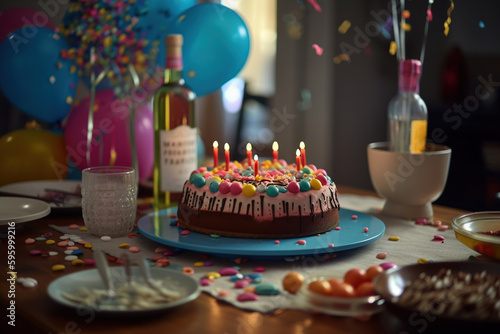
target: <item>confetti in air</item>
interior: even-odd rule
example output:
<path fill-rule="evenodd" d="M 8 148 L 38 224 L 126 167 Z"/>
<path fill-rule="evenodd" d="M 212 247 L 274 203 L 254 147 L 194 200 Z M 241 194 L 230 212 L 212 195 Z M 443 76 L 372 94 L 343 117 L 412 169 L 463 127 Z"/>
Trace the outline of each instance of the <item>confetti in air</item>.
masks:
<path fill-rule="evenodd" d="M 485 25 L 483 21 L 479 21 L 479 26 L 481 29 L 485 28 Z"/>
<path fill-rule="evenodd" d="M 341 34 L 345 34 L 349 29 L 351 25 L 351 22 L 348 20 L 344 20 L 340 26 L 338 28 L 338 32 Z"/>
<path fill-rule="evenodd" d="M 410 17 L 410 11 L 408 10 L 404 10 L 402 13 L 402 17 L 406 19 L 409 19 Z"/>
<path fill-rule="evenodd" d="M 407 32 L 411 30 L 411 25 L 405 22 L 401 22 L 401 28 L 405 31 Z"/>
<path fill-rule="evenodd" d="M 444 35 L 447 36 L 448 36 L 449 30 L 449 26 L 451 23 L 451 13 L 454 9 L 454 1 L 452 0 L 450 0 L 450 6 L 447 11 L 447 15 L 448 15 L 447 19 L 444 24 Z"/>
<path fill-rule="evenodd" d="M 323 48 L 322 48 L 317 44 L 313 44 L 312 46 L 315 50 L 317 55 L 320 56 L 323 54 Z"/>
<path fill-rule="evenodd" d="M 308 0 L 308 1 L 314 8 L 317 12 L 321 12 L 322 11 L 320 6 L 319 5 L 316 0 Z"/>
<path fill-rule="evenodd" d="M 428 22 L 432 21 L 433 19 L 432 11 L 429 9 L 427 11 L 427 18 L 426 18 Z"/>

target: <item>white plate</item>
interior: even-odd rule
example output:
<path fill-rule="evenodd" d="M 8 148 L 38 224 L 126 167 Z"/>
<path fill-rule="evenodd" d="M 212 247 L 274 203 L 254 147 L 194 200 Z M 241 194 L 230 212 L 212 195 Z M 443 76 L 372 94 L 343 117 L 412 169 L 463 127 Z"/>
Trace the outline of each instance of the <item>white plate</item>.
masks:
<path fill-rule="evenodd" d="M 40 181 L 29 181 L 5 185 L 0 188 L 0 193 L 17 195 L 21 196 L 38 197 L 42 198 L 51 192 L 46 192 L 46 189 L 52 189 L 64 192 L 79 194 L 79 192 L 81 181 L 73 180 L 64 180 L 60 181 L 54 180 L 42 180 Z M 81 198 L 78 196 L 64 196 L 64 202 L 59 204 L 48 202 L 52 209 L 56 211 L 67 210 L 81 210 Z"/>
<path fill-rule="evenodd" d="M 176 289 L 182 295 L 180 299 L 170 303 L 166 303 L 157 307 L 140 310 L 104 310 L 92 308 L 95 312 L 100 314 L 124 316 L 139 315 L 162 312 L 189 302 L 195 299 L 199 296 L 201 291 L 198 282 L 191 277 L 181 272 L 175 271 L 169 269 L 153 267 L 150 271 L 153 279 L 160 280 L 168 282 L 169 286 Z M 63 291 L 72 295 L 78 287 L 84 287 L 88 289 L 105 289 L 105 288 L 97 269 L 90 269 L 66 275 L 57 279 L 50 284 L 47 289 L 49 295 L 53 300 L 62 305 L 73 308 L 80 309 L 84 306 L 76 302 L 69 300 L 62 296 Z M 111 277 L 115 278 L 120 277 L 125 279 L 124 267 L 111 267 Z M 136 282 L 141 282 L 142 278 L 137 267 L 132 267 L 132 274 Z"/>
<path fill-rule="evenodd" d="M 51 211 L 51 207 L 47 203 L 40 200 L 18 197 L 0 197 L 0 226 L 5 227 L 10 222 L 15 222 L 17 224 L 35 220 L 47 216 Z"/>

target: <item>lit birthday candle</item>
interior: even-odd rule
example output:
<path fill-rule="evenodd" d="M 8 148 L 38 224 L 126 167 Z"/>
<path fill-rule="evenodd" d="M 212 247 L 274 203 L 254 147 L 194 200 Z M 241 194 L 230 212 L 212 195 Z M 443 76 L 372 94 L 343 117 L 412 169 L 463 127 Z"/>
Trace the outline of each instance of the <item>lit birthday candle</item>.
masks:
<path fill-rule="evenodd" d="M 306 165 L 306 159 L 305 144 L 302 140 L 299 145 L 301 158 L 301 163 L 304 168 Z"/>
<path fill-rule="evenodd" d="M 259 175 L 259 166 L 258 155 L 255 155 L 254 158 L 254 174 L 255 176 Z"/>
<path fill-rule="evenodd" d="M 273 155 L 273 163 L 279 162 L 278 161 L 278 152 L 279 146 L 277 141 L 274 141 L 272 145 Z"/>
<path fill-rule="evenodd" d="M 301 168 L 301 156 L 300 151 L 298 148 L 296 151 L 296 164 L 297 170 L 300 170 Z"/>
<path fill-rule="evenodd" d="M 229 151 L 230 147 L 228 143 L 225 143 L 224 147 L 225 153 L 225 163 L 226 165 L 225 170 L 228 171 L 229 171 L 229 166 L 230 156 Z"/>
<path fill-rule="evenodd" d="M 213 154 L 214 168 L 218 166 L 218 143 L 219 142 L 215 141 L 213 143 Z"/>
<path fill-rule="evenodd" d="M 248 161 L 249 166 L 251 166 L 252 156 L 252 147 L 251 143 L 247 143 L 246 148 L 247 159 Z"/>

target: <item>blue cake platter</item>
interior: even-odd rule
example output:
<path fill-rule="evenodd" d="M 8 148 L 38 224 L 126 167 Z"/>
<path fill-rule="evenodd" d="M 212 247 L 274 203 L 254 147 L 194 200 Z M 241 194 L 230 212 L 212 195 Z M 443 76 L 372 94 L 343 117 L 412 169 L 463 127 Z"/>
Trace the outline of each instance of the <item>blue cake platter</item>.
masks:
<path fill-rule="evenodd" d="M 221 256 L 272 257 L 285 257 L 303 255 L 310 255 L 337 252 L 364 246 L 373 242 L 380 238 L 385 233 L 385 224 L 377 218 L 363 213 L 345 209 L 339 211 L 340 220 L 339 224 L 340 230 L 333 230 L 323 234 L 306 237 L 275 239 L 262 239 L 215 237 L 191 231 L 187 234 L 180 234 L 184 230 L 178 227 L 171 215 L 177 215 L 177 207 L 158 211 L 142 217 L 138 223 L 139 231 L 146 237 L 162 244 L 177 248 Z M 299 244 L 297 240 L 306 240 L 304 245 Z M 357 219 L 352 219 L 353 215 L 357 215 Z M 274 242 L 279 239 L 279 243 Z"/>

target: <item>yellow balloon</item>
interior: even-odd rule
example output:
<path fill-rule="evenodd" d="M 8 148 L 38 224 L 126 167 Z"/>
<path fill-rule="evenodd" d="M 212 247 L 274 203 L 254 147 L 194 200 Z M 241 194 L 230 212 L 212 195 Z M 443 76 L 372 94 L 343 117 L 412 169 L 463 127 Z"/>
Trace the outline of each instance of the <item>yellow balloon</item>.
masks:
<path fill-rule="evenodd" d="M 36 180 L 65 179 L 68 171 L 67 154 L 63 136 L 45 130 L 35 129 L 23 129 L 11 132 L 0 138 L 0 186 L 11 183 Z"/>

